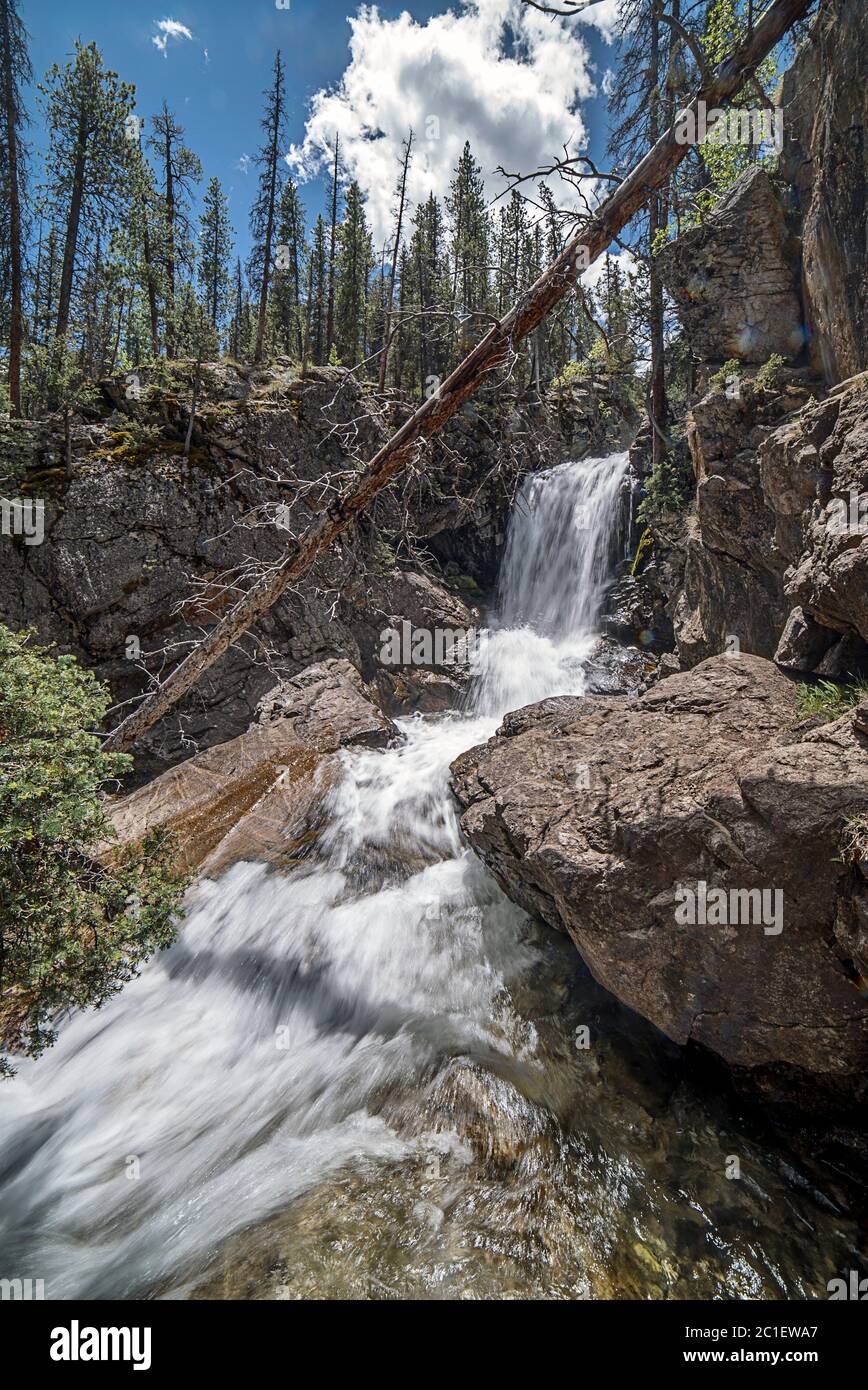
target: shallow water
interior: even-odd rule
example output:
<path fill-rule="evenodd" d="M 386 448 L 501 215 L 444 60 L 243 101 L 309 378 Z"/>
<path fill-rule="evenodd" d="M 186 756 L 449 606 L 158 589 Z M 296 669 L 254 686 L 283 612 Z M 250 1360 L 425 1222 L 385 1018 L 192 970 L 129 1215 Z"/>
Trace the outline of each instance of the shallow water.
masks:
<path fill-rule="evenodd" d="M 688 1079 L 678 1052 L 594 985 L 567 939 L 535 924 L 509 902 L 462 840 L 448 785 L 448 765 L 460 752 L 492 735 L 505 711 L 548 695 L 581 691 L 616 539 L 617 498 L 626 455 L 556 468 L 529 481 L 512 519 L 496 622 L 465 711 L 404 721 L 395 747 L 346 753 L 344 778 L 329 796 L 325 830 L 306 865 L 288 874 L 248 863 L 196 888 L 179 941 L 105 1008 L 68 1020 L 55 1049 L 0 1089 L 0 1276 L 43 1278 L 50 1297 L 822 1297 L 826 1280 L 859 1260 L 859 1232 L 838 1191 L 794 1167 Z"/>

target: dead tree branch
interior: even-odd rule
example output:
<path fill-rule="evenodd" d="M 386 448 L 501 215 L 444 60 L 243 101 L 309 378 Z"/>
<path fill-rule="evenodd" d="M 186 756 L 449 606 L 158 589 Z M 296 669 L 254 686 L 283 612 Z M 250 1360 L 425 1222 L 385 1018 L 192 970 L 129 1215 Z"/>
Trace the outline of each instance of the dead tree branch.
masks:
<path fill-rule="evenodd" d="M 608 245 L 686 156 L 690 145 L 676 140 L 677 119 L 565 246 L 562 252 L 505 316 L 493 326 L 434 393 L 392 436 L 343 494 L 316 517 L 280 562 L 269 568 L 168 677 L 158 690 L 147 695 L 136 712 L 126 718 L 108 737 L 106 746 L 113 750 L 127 749 L 196 684 L 202 674 L 293 584 L 297 582 L 400 472 L 415 458 L 419 444 L 436 434 L 495 369 L 508 362 L 516 347 L 574 287 L 582 271 L 604 252 Z M 751 80 L 756 68 L 793 25 L 806 14 L 814 0 L 773 0 L 754 28 L 720 64 L 713 77 L 698 90 L 687 107 L 696 119 L 700 99 L 710 108 L 728 102 Z"/>

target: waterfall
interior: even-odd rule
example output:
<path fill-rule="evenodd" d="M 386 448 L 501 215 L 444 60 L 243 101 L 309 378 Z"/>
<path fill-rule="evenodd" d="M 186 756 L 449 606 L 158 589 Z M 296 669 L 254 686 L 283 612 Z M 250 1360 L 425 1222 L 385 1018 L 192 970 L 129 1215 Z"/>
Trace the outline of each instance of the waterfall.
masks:
<path fill-rule="evenodd" d="M 0 1087 L 0 1122 L 6 1139 L 0 1164 L 0 1276 L 44 1278 L 47 1298 L 183 1295 L 230 1235 L 263 1222 L 346 1165 L 397 1160 L 418 1151 L 418 1140 L 386 1122 L 382 1096 L 408 1096 L 456 1055 L 482 1060 L 534 1056 L 535 1028 L 514 1006 L 507 987 L 535 958 L 518 927 L 525 919 L 505 898 L 463 842 L 448 787 L 449 764 L 460 752 L 491 735 L 506 710 L 545 696 L 583 690 L 582 663 L 590 648 L 610 571 L 625 454 L 564 465 L 529 479 L 512 511 L 498 609 L 468 708 L 444 716 L 401 719 L 402 741 L 389 749 L 346 752 L 344 778 L 329 797 L 327 827 L 310 863 L 286 875 L 255 864 L 238 864 L 218 881 L 196 886 L 179 940 L 104 1008 L 66 1020 L 56 1047 L 38 1062 L 22 1062 L 17 1079 Z"/>
<path fill-rule="evenodd" d="M 501 623 L 507 627 L 527 626 L 561 641 L 591 636 L 595 633 L 603 598 L 611 580 L 617 542 L 616 526 L 620 491 L 628 461 L 627 452 L 604 458 L 564 464 L 545 473 L 530 476 L 519 495 L 510 526 L 500 580 L 498 602 Z"/>

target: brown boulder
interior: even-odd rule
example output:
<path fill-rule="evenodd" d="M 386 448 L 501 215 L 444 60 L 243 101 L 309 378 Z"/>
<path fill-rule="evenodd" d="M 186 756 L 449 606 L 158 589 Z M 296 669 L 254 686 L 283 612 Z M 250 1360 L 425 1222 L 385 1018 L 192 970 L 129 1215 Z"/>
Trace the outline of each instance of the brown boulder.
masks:
<path fill-rule="evenodd" d="M 258 708 L 258 720 L 246 733 L 188 759 L 114 804 L 110 814 L 121 844 L 139 840 L 149 830 L 163 826 L 179 834 L 183 864 L 212 878 L 242 859 L 288 863 L 303 853 L 315 827 L 319 806 L 339 768 L 337 753 L 342 746 L 384 746 L 396 731 L 390 720 L 377 708 L 356 669 L 347 661 L 332 659 L 307 668 L 269 693 Z"/>
<path fill-rule="evenodd" d="M 829 384 L 845 379 L 868 366 L 868 262 L 865 239 L 868 144 L 865 133 L 866 111 L 865 53 L 868 46 L 868 6 L 851 0 L 822 0 L 808 40 L 801 46 L 783 82 L 784 132 L 781 173 L 794 187 L 802 217 L 802 290 L 810 334 L 810 356 Z"/>
<path fill-rule="evenodd" d="M 795 685 L 768 661 L 744 654 L 738 658 L 714 657 L 685 673 L 670 676 L 638 699 L 568 698 L 549 700 L 509 715 L 493 740 L 456 760 L 452 782 L 462 808 L 465 833 L 510 897 L 569 935 L 599 982 L 678 1043 L 697 1043 L 720 1056 L 750 1089 L 820 1107 L 868 1099 L 868 1004 L 858 988 L 859 966 L 847 946 L 861 938 L 855 928 L 835 925 L 863 920 L 866 881 L 840 854 L 847 821 L 868 811 L 868 742 L 852 714 L 799 736 Z M 723 925 L 702 907 L 702 883 L 727 894 Z M 678 924 L 686 888 L 693 891 L 704 924 Z M 759 916 L 760 895 L 766 890 L 769 913 Z"/>
<path fill-rule="evenodd" d="M 695 355 L 705 362 L 722 362 L 732 359 L 759 365 L 776 352 L 787 361 L 796 361 L 804 346 L 804 332 L 797 288 L 798 251 L 787 228 L 785 216 L 768 175 L 760 165 L 753 165 L 740 177 L 701 225 L 690 229 L 661 249 L 656 259 L 663 282 L 671 294 Z"/>

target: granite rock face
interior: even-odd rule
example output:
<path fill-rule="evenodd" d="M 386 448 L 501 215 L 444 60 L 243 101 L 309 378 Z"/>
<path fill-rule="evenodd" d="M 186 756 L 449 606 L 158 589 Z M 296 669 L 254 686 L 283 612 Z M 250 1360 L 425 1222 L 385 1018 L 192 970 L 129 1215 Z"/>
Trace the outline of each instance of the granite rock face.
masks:
<path fill-rule="evenodd" d="M 859 988 L 868 896 L 864 865 L 840 861 L 847 822 L 868 811 L 868 748 L 862 716 L 851 712 L 832 724 L 797 729 L 795 685 L 769 661 L 745 655 L 707 659 L 693 670 L 669 676 L 640 698 L 617 700 L 595 697 L 551 699 L 511 714 L 493 739 L 456 760 L 452 779 L 470 841 L 513 901 L 570 935 L 598 982 L 680 1044 L 696 1043 L 721 1057 L 751 1093 L 789 1099 L 807 1107 L 843 1106 L 868 1098 L 868 1003 Z M 728 922 L 697 906 L 697 922 L 678 923 L 679 889 L 691 889 L 700 903 L 703 886 L 726 890 Z"/>
<path fill-rule="evenodd" d="M 868 92 L 864 70 L 868 36 L 868 6 L 849 0 L 822 0 L 808 40 L 801 46 L 783 81 L 784 137 L 780 174 L 792 185 L 801 218 L 802 265 L 801 286 L 810 338 L 811 361 L 829 385 L 843 380 L 868 367 L 868 253 L 866 249 L 868 166 Z"/>
<path fill-rule="evenodd" d="M 44 504 L 45 543 L 27 547 L 19 537 L 0 537 L 0 620 L 15 629 L 34 625 L 42 639 L 74 654 L 110 685 L 118 704 L 135 697 L 207 631 L 260 568 L 276 562 L 361 458 L 375 452 L 393 426 L 381 406 L 340 369 L 312 369 L 302 381 L 291 363 L 279 361 L 257 370 L 222 362 L 209 365 L 189 458 L 182 455 L 187 422 L 185 364 L 177 364 L 174 393 L 140 373 L 141 400 L 126 399 L 123 377 L 102 383 L 106 401 L 93 420 L 74 423 L 72 469 L 64 467 L 56 421 L 0 423 L 0 495 L 36 499 Z M 495 571 L 509 507 L 522 470 L 541 465 L 551 430 L 526 423 L 508 451 L 503 447 L 504 413 L 485 420 L 479 413 L 456 420 L 452 434 L 419 473 L 381 497 L 356 533 L 323 558 L 298 589 L 289 592 L 201 680 L 194 691 L 136 749 L 138 775 L 151 775 L 183 756 L 238 735 L 250 725 L 258 702 L 269 688 L 315 661 L 346 656 L 368 680 L 376 680 L 381 631 L 397 618 L 419 618 L 436 627 L 470 626 L 477 621 L 467 603 Z M 431 681 L 406 671 L 404 708 L 419 707 Z M 449 559 L 453 535 L 468 540 L 461 570 Z"/>
<path fill-rule="evenodd" d="M 289 864 L 302 857 L 317 827 L 320 805 L 339 772 L 338 750 L 350 746 L 383 747 L 396 732 L 349 661 L 329 660 L 309 667 L 271 691 L 259 707 L 257 720 L 246 733 L 190 758 L 112 805 L 110 814 L 121 845 L 139 840 L 149 829 L 166 828 L 178 833 L 183 865 L 213 878 L 240 860 Z"/>
<path fill-rule="evenodd" d="M 811 383 L 804 372 L 791 371 L 773 386 L 761 385 L 747 374 L 735 377 L 725 390 L 716 384 L 695 402 L 688 414 L 687 432 L 697 486 L 695 503 L 686 517 L 679 542 L 684 562 L 669 604 L 680 662 L 687 666 L 724 651 L 740 650 L 768 657 L 774 654 L 791 605 L 783 594 L 786 560 L 775 540 L 775 510 L 764 488 L 758 450 L 783 419 L 795 414 L 810 399 Z"/>
<path fill-rule="evenodd" d="M 805 410 L 799 417 L 770 436 L 759 452 L 763 489 L 775 517 L 774 546 L 787 564 L 784 592 L 795 613 L 801 613 L 813 625 L 794 642 L 792 614 L 776 658 L 811 670 L 832 659 L 825 654 L 833 645 L 846 647 L 856 664 L 862 664 L 868 647 L 868 376 L 840 385 L 829 398 Z M 812 667 L 808 661 L 823 639 L 826 645 Z"/>
<path fill-rule="evenodd" d="M 765 363 L 774 352 L 793 363 L 803 350 L 805 338 L 798 289 L 798 253 L 781 204 L 765 169 L 755 164 L 742 175 L 701 225 L 688 230 L 661 249 L 657 256 L 661 277 L 673 298 L 695 354 L 705 362 L 722 362 L 733 359 L 752 364 Z"/>

